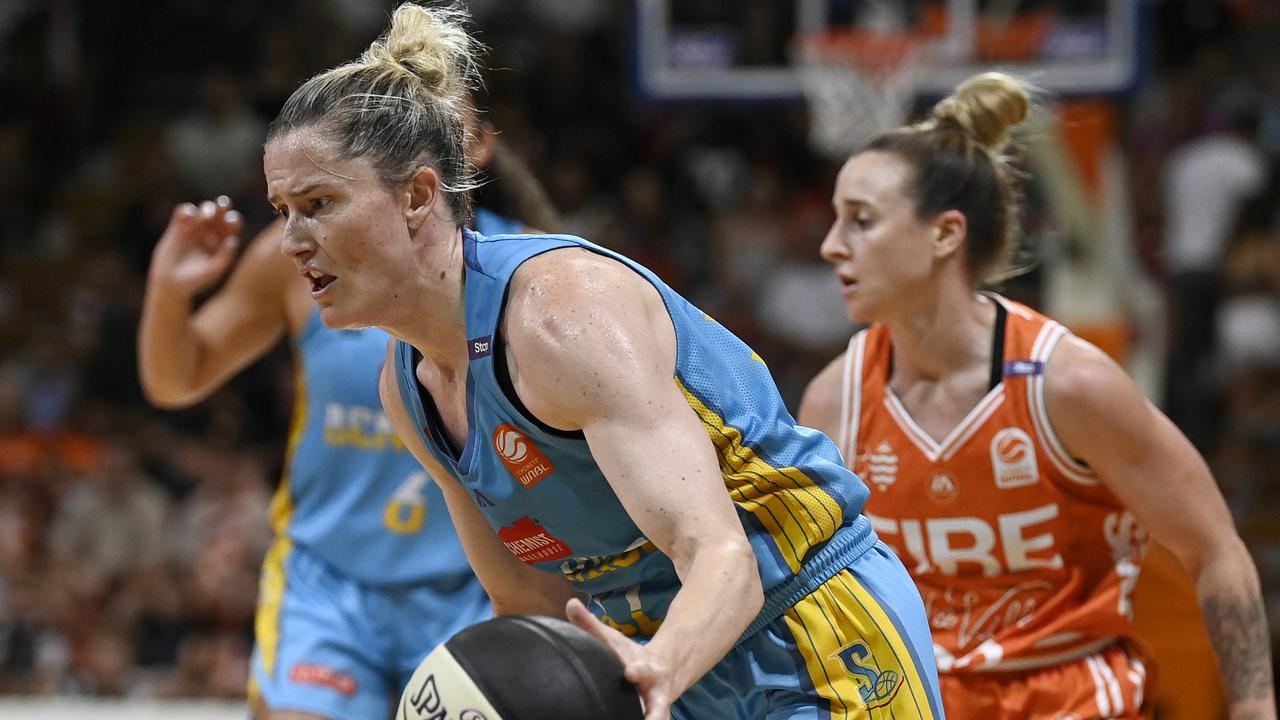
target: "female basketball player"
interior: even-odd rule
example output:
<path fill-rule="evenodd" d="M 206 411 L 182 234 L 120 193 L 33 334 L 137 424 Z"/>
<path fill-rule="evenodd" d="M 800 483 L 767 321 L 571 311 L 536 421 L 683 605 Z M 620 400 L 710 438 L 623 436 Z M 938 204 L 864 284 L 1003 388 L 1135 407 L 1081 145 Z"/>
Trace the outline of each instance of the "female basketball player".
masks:
<path fill-rule="evenodd" d="M 648 718 L 813 718 L 819 711 L 839 717 L 940 717 L 922 605 L 908 575 L 859 514 L 866 492 L 826 437 L 793 424 L 759 356 L 641 267 L 576 237 L 547 235 L 487 236 L 464 229 L 468 199 L 458 100 L 475 72 L 471 41 L 455 12 L 403 5 L 395 12 L 389 34 L 356 61 L 313 77 L 293 94 L 268 131 L 264 164 L 270 200 L 286 220 L 282 247 L 308 281 L 324 322 L 333 327 L 382 326 L 396 337 L 382 375 L 383 406 L 408 445 L 441 486 L 469 557 L 499 612 L 567 616 L 614 648 L 645 700 Z"/>
<path fill-rule="evenodd" d="M 140 375 L 149 399 L 163 407 L 186 407 L 201 400 L 289 334 L 297 357 L 297 400 L 285 475 L 271 507 L 276 539 L 263 567 L 250 693 L 260 716 L 277 720 L 309 718 L 390 718 L 391 704 L 423 656 L 462 627 L 490 616 L 489 601 L 468 565 L 440 493 L 393 432 L 380 408 L 376 378 L 386 354 L 387 334 L 377 329 L 338 332 L 323 325 L 305 283 L 279 249 L 285 223 L 275 222 L 252 243 L 224 286 L 195 311 L 191 299 L 220 280 L 232 263 L 241 221 L 226 199 L 178 207 L 154 252 L 140 332 Z M 502 177 L 499 184 L 525 210 L 537 207 L 542 194 L 528 182 Z M 475 223 L 485 233 L 519 232 L 520 225 L 481 209 Z M 476 164 L 484 164 L 496 149 L 492 132 L 478 132 L 469 150 Z M 544 223 L 550 213 L 535 212 Z"/>
<path fill-rule="evenodd" d="M 1195 580 L 1236 718 L 1274 718 L 1267 629 L 1255 570 L 1205 464 L 1175 427 L 1146 401 L 1121 369 L 1094 347 L 1068 334 L 1062 326 L 998 295 L 975 292 L 975 287 L 1006 274 L 1018 212 L 1012 174 L 1001 155 L 1008 129 L 1027 116 L 1028 97 L 1012 78 L 990 73 L 965 82 L 923 122 L 881 135 L 845 163 L 832 194 L 837 218 L 821 247 L 822 256 L 834 264 L 852 320 L 873 323 L 807 388 L 800 422 L 832 433 L 854 469 L 873 488 L 866 510 L 876 530 L 905 560 L 925 599 L 948 714 L 963 718 L 1143 718 L 1144 661 L 1131 641 L 1131 591 L 1136 581 L 1148 532 L 1175 553 Z"/>

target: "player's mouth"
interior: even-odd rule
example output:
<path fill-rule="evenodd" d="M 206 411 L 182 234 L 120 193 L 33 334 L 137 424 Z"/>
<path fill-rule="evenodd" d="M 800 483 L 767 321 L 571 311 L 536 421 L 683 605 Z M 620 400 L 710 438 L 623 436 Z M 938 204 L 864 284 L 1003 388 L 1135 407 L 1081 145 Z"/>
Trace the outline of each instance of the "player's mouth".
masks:
<path fill-rule="evenodd" d="M 303 270 L 303 275 L 311 285 L 311 294 L 313 298 L 319 297 L 325 293 L 337 279 L 335 276 L 326 274 L 314 269 Z"/>
<path fill-rule="evenodd" d="M 838 273 L 837 277 L 841 285 L 841 290 L 842 294 L 846 299 L 850 297 L 855 293 L 858 286 L 858 281 L 854 278 L 850 276 Z"/>

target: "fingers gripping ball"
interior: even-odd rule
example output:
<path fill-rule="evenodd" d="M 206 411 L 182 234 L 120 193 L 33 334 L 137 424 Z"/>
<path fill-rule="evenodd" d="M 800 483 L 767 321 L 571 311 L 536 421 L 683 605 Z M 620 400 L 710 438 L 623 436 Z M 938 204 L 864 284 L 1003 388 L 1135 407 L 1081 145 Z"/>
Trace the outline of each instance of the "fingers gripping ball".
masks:
<path fill-rule="evenodd" d="M 642 720 L 643 714 L 637 690 L 624 678 L 622 663 L 608 647 L 574 625 L 558 619 L 534 616 L 509 616 L 495 618 L 463 630 L 423 659 L 403 692 L 396 718 L 402 720 Z"/>

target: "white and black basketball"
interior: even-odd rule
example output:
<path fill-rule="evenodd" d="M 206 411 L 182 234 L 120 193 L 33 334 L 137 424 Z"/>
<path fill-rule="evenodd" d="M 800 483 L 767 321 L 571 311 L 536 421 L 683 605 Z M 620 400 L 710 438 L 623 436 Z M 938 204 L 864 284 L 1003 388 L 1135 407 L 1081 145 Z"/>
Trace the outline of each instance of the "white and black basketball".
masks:
<path fill-rule="evenodd" d="M 624 678 L 622 663 L 608 647 L 583 630 L 563 620 L 538 616 L 504 616 L 471 626 L 435 649 L 418 667 L 403 692 L 396 718 L 403 720 L 641 720 L 644 714 L 636 688 Z"/>

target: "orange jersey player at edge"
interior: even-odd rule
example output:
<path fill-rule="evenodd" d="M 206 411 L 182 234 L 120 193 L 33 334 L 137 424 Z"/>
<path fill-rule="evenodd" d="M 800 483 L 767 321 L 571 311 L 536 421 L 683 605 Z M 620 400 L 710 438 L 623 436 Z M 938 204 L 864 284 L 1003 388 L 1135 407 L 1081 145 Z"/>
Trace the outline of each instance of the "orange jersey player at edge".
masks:
<path fill-rule="evenodd" d="M 882 134 L 847 160 L 838 176 L 832 198 L 837 217 L 821 246 L 820 255 L 835 266 L 850 319 L 871 324 L 807 387 L 799 421 L 833 435 L 849 463 L 872 489 L 866 511 L 880 537 L 898 552 L 921 590 L 928 611 L 946 712 L 954 718 L 1149 718 L 1142 696 L 1152 668 L 1133 639 L 1131 595 L 1149 536 L 1172 550 L 1193 579 L 1228 694 L 1232 718 L 1275 718 L 1268 631 L 1257 573 L 1205 463 L 1178 429 L 1144 397 L 1119 366 L 1057 323 L 1019 304 L 975 288 L 1007 274 L 1018 214 L 1013 172 L 1002 157 L 1009 129 L 1026 118 L 1030 99 L 1021 84 L 1006 75 L 990 73 L 967 80 L 922 122 Z"/>

